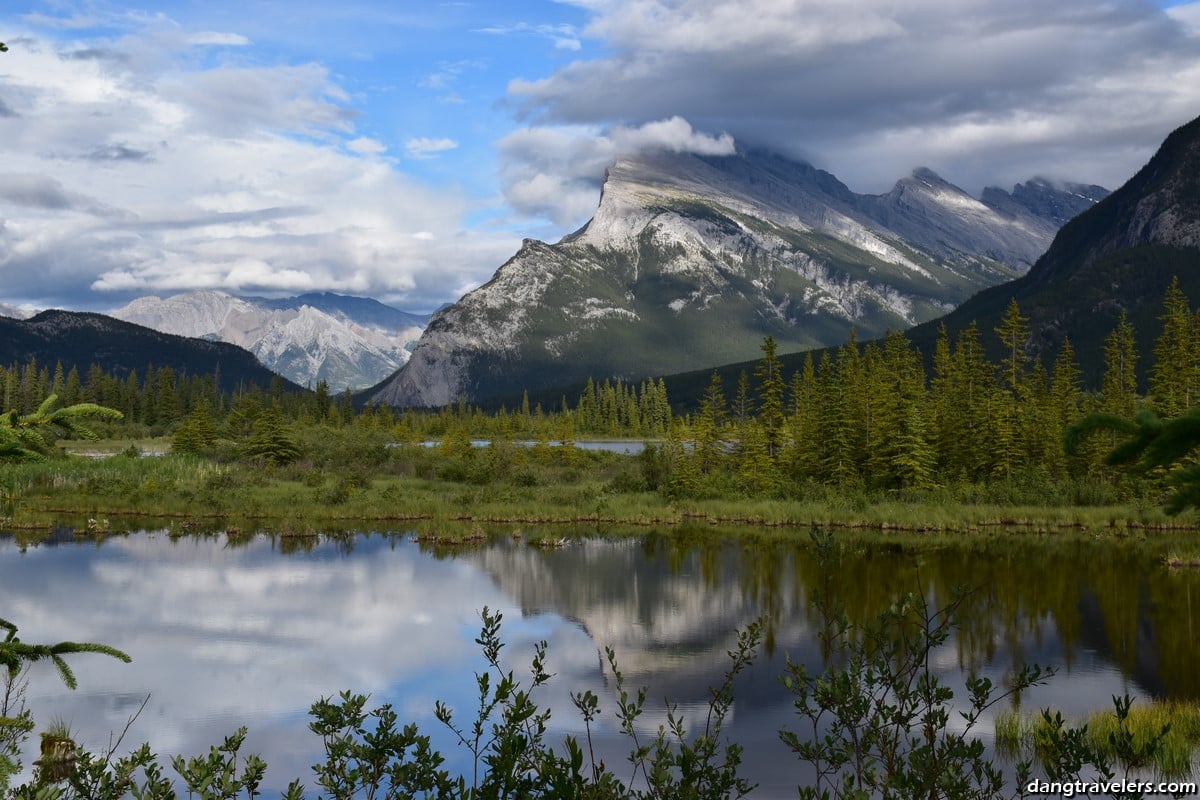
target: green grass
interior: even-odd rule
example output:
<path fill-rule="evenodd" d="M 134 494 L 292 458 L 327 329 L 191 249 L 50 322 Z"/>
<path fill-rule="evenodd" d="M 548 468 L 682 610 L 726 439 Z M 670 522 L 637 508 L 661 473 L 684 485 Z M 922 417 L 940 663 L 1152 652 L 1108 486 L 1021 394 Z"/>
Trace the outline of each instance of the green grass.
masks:
<path fill-rule="evenodd" d="M 964 501 L 948 490 L 908 496 L 799 486 L 791 499 L 726 496 L 711 498 L 673 498 L 637 487 L 641 481 L 636 459 L 612 453 L 552 450 L 537 455 L 534 448 L 481 449 L 462 456 L 448 457 L 435 448 L 383 448 L 325 445 L 302 463 L 280 468 L 170 454 L 153 458 L 65 458 L 43 463 L 5 466 L 6 505 L 12 505 L 8 528 L 70 519 L 141 517 L 271 520 L 282 527 L 337 527 L 333 523 L 416 519 L 525 525 L 578 523 L 638 525 L 691 523 L 788 529 L 814 526 L 930 535 L 1014 531 L 1042 537 L 1078 530 L 1095 535 L 1137 538 L 1168 530 L 1200 529 L 1194 514 L 1171 519 L 1154 505 L 1039 505 Z M 1175 553 L 1197 553 L 1186 544 Z"/>
<path fill-rule="evenodd" d="M 1134 748 L 1142 748 L 1153 737 L 1168 729 L 1160 744 L 1152 765 L 1156 772 L 1167 777 L 1180 777 L 1192 774 L 1193 765 L 1200 752 L 1200 701 L 1154 701 L 1146 703 L 1136 703 L 1131 706 L 1126 723 L 1127 730 L 1132 734 Z M 997 750 L 1006 757 L 1014 759 L 1031 751 L 1037 759 L 1048 756 L 1048 724 L 1040 713 L 1011 711 L 999 714 L 994 725 Z M 1086 726 L 1088 740 L 1092 746 L 1112 758 L 1116 755 L 1111 741 L 1121 733 L 1119 719 L 1113 710 L 1095 711 L 1080 722 Z"/>

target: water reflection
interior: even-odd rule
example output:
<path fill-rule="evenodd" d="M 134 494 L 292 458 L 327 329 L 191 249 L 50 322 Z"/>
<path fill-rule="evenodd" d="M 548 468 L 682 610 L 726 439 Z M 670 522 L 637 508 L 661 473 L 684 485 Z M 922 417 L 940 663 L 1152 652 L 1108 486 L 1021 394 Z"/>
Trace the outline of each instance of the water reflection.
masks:
<path fill-rule="evenodd" d="M 367 692 L 441 738 L 431 711 L 437 697 L 469 714 L 477 657 L 478 610 L 485 605 L 503 610 L 509 662 L 522 671 L 537 639 L 550 641 L 549 669 L 558 675 L 540 699 L 551 708 L 554 733 L 577 732 L 568 692 L 591 689 L 608 704 L 598 743 L 607 764 L 622 763 L 629 746 L 614 734 L 612 677 L 600 654 L 613 645 L 630 686 L 648 686 L 651 702 L 668 697 L 696 722 L 726 668 L 736 629 L 765 613 L 768 623 L 767 652 L 740 682 L 730 732 L 747 745 L 747 771 L 763 784 L 756 797 L 790 796 L 805 774 L 777 740 L 776 730 L 790 721 L 790 702 L 776 680 L 787 655 L 816 669 L 823 659 L 813 635 L 822 622 L 811 599 L 816 591 L 842 605 L 853 621 L 870 619 L 901 593 L 920 588 L 939 606 L 967 585 L 961 633 L 936 654 L 938 669 L 958 683 L 963 668 L 999 679 L 1025 661 L 1061 665 L 1069 674 L 1023 699 L 1030 707 L 1051 704 L 1077 713 L 1105 705 L 1112 694 L 1200 697 L 1200 678 L 1194 669 L 1200 574 L 1167 572 L 1142 548 L 1070 539 L 1032 543 L 1002 536 L 935 548 L 848 539 L 832 560 L 818 562 L 804 532 L 791 541 L 719 538 L 706 528 L 626 538 L 593 538 L 546 551 L 502 535 L 483 548 L 425 551 L 402 533 L 314 539 L 171 537 L 164 531 L 113 537 L 98 545 L 61 534 L 23 550 L 10 538 L 0 538 L 0 616 L 17 622 L 26 641 L 104 641 L 133 655 L 131 666 L 84 655 L 74 660 L 81 689 L 67 694 L 49 668 L 33 673 L 28 699 L 41 723 L 58 714 L 71 722 L 87 747 L 102 748 L 149 692 L 152 700 L 129 734 L 129 743 L 151 740 L 160 753 L 200 753 L 242 723 L 250 726 L 249 745 L 269 760 L 273 784 L 308 775 L 320 744 L 306 729 L 311 700 L 347 688 Z M 647 731 L 666 719 L 660 703 L 642 718 Z"/>

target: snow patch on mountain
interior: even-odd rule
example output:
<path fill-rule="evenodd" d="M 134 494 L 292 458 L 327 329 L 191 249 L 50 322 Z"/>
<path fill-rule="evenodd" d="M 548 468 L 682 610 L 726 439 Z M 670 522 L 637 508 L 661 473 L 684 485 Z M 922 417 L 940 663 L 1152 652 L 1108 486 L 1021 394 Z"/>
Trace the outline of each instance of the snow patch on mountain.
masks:
<path fill-rule="evenodd" d="M 261 301 L 237 297 L 220 291 L 195 291 L 164 298 L 150 296 L 138 298 L 112 314 L 117 318 L 176 335 L 214 339 L 241 346 L 254 354 L 262 364 L 300 385 L 313 386 L 324 379 L 333 392 L 370 386 L 389 376 L 409 359 L 409 345 L 418 339 L 424 328 L 414 325 L 397 330 L 359 324 L 344 314 L 330 314 L 304 303 L 296 308 L 270 308 Z"/>
<path fill-rule="evenodd" d="M 1082 200 L 1041 183 L 1017 186 L 1012 194 L 992 189 L 978 200 L 922 168 L 884 195 L 856 195 L 831 175 L 809 165 L 762 153 L 711 156 L 661 152 L 620 159 L 608 169 L 596 212 L 587 225 L 554 245 L 530 240 L 484 284 L 432 318 L 408 363 L 372 399 L 389 405 L 437 407 L 457 401 L 610 376 L 633 379 L 757 357 L 762 336 L 769 333 L 787 349 L 839 344 L 853 327 L 864 339 L 939 316 L 977 291 L 1024 273 L 1050 242 L 1060 223 L 1056 217 Z M 1079 194 L 1104 193 L 1097 186 Z"/>

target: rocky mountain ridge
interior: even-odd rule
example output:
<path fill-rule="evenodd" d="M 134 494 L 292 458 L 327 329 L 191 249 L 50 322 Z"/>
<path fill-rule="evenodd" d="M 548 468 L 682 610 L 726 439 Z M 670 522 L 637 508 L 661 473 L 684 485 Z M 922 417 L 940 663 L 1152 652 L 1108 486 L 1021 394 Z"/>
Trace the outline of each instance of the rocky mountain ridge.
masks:
<path fill-rule="evenodd" d="M 248 349 L 267 367 L 300 385 L 312 386 L 324 379 L 333 392 L 373 385 L 397 370 L 410 357 L 408 346 L 419 337 L 427 318 L 398 310 L 372 300 L 325 293 L 278 299 L 239 297 L 220 291 L 194 291 L 163 298 L 153 296 L 138 298 L 113 313 L 116 318 L 177 335 L 220 340 Z"/>
<path fill-rule="evenodd" d="M 978 200 L 926 170 L 918 170 L 884 195 L 857 195 L 828 172 L 761 152 L 716 157 L 660 152 L 619 161 L 608 170 L 596 214 L 583 228 L 552 245 L 529 239 L 490 281 L 434 316 L 407 364 L 374 394 L 373 401 L 398 406 L 441 406 L 462 397 L 477 400 L 594 377 L 639 378 L 755 357 L 763 335 L 773 335 L 785 351 L 841 343 L 855 329 L 863 339 L 939 317 L 979 290 L 1022 275 L 1049 244 L 1063 216 L 1105 194 L 1102 188 L 1032 181 L 1007 192 L 993 188 Z"/>
<path fill-rule="evenodd" d="M 53 367 L 58 362 L 68 371 L 74 366 L 82 375 L 94 364 L 117 376 L 125 376 L 135 370 L 144 378 L 147 367 L 170 367 L 178 375 L 215 375 L 223 391 L 230 392 L 253 384 L 264 388 L 281 379 L 263 366 L 246 350 L 228 343 L 176 336 L 100 314 L 48 309 L 24 321 L 0 316 L 0 364 L 26 364 L 35 359 L 42 365 Z M 285 387 L 296 390 L 300 388 L 283 380 Z"/>
<path fill-rule="evenodd" d="M 1030 321 L 1031 352 L 1049 363 L 1065 338 L 1071 338 L 1085 375 L 1094 385 L 1102 369 L 1102 343 L 1124 311 L 1134 328 L 1144 364 L 1161 329 L 1162 301 L 1168 286 L 1175 278 L 1188 298 L 1200 298 L 1200 121 L 1200 117 L 1171 133 L 1150 161 L 1123 186 L 1064 225 L 1046 252 L 1023 278 L 979 293 L 942 320 L 915 328 L 908 336 L 921 347 L 931 349 L 937 327 L 944 323 L 952 333 L 975 321 L 982 332 L 989 332 L 997 323 L 1013 298 Z"/>

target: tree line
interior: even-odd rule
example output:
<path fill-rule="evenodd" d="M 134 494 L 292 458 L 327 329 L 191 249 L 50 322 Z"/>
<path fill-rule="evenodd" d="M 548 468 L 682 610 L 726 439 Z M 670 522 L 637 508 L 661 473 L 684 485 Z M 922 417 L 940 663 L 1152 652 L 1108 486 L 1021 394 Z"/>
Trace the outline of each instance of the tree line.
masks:
<path fill-rule="evenodd" d="M 1167 419 L 1183 416 L 1200 401 L 1200 320 L 1175 281 L 1166 293 L 1145 396 L 1139 392 L 1136 374 L 1138 355 L 1133 329 L 1123 315 L 1102 344 L 1105 367 L 1099 388 L 1083 387 L 1072 342 L 1065 340 L 1049 365 L 1029 356 L 1030 329 L 1014 299 L 998 327 L 984 332 L 973 324 L 953 337 L 943 327 L 928 368 L 922 354 L 899 332 L 864 344 L 852 338 L 840 348 L 807 355 L 801 369 L 785 375 L 773 338 L 764 339 L 761 360 L 752 374 L 742 373 L 735 387 L 725 387 L 716 373 L 695 412 L 673 413 L 664 379 L 590 381 L 572 404 L 564 395 L 557 408 L 530 407 L 528 394 L 517 408 L 486 412 L 462 401 L 433 412 L 357 406 L 349 392 L 334 396 L 323 381 L 311 392 L 287 391 L 282 380 L 223 393 L 215 376 L 182 374 L 152 365 L 119 378 L 93 365 L 84 373 L 31 363 L 0 368 L 0 409 L 29 415 L 52 393 L 64 407 L 86 402 L 122 412 L 122 436 L 133 426 L 151 434 L 175 433 L 181 450 L 201 452 L 218 438 L 246 438 L 253 429 L 270 429 L 277 440 L 295 425 L 357 426 L 389 434 L 401 441 L 459 437 L 574 440 L 578 436 L 641 438 L 660 442 L 643 457 L 649 488 L 683 496 L 727 495 L 733 486 L 744 495 L 789 496 L 798 486 L 821 485 L 853 490 L 900 491 L 1001 483 L 1038 487 L 1103 482 L 1129 493 L 1136 484 L 1104 460 L 1125 435 L 1114 429 L 1096 431 L 1068 453 L 1062 446 L 1064 432 L 1091 414 L 1130 420 L 1142 409 Z M 985 356 L 985 336 L 998 337 L 1005 354 L 997 364 Z"/>

